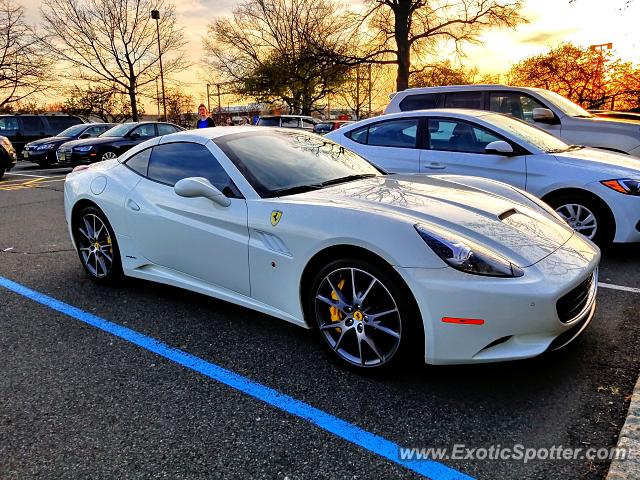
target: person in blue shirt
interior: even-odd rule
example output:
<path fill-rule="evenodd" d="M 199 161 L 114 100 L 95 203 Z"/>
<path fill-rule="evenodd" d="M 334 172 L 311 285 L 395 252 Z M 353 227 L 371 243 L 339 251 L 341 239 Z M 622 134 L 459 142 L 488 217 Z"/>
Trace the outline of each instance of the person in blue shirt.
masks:
<path fill-rule="evenodd" d="M 204 104 L 200 104 L 198 108 L 198 113 L 200 117 L 196 124 L 196 128 L 203 128 L 214 127 L 216 126 L 214 120 L 208 116 L 208 112 L 206 107 Z"/>

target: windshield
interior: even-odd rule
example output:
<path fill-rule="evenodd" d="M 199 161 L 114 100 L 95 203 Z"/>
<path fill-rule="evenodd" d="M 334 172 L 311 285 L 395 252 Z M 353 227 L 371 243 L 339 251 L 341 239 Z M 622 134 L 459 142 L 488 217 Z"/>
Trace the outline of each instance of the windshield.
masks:
<path fill-rule="evenodd" d="M 136 126 L 136 124 L 127 123 L 129 124 L 122 124 L 115 126 L 98 136 L 101 137 L 122 137 L 126 135 L 132 128 Z"/>
<path fill-rule="evenodd" d="M 546 90 L 536 90 L 536 92 L 555 106 L 568 116 L 590 118 L 594 116 L 578 105 L 557 93 Z"/>
<path fill-rule="evenodd" d="M 566 151 L 570 146 L 556 137 L 546 132 L 523 121 L 517 119 L 511 116 L 500 114 L 489 114 L 482 117 L 482 119 L 514 135 L 518 138 L 548 153 L 556 153 Z"/>
<path fill-rule="evenodd" d="M 294 131 L 261 130 L 252 132 L 240 133 L 217 138 L 213 140 L 233 162 L 260 196 L 264 198 L 299 192 L 323 187 L 327 184 L 336 183 L 341 179 L 346 181 L 363 176 L 374 176 L 381 175 L 380 171 L 361 157 L 337 144 L 317 135 Z"/>
<path fill-rule="evenodd" d="M 75 125 L 68 128 L 57 134 L 56 137 L 75 137 L 81 134 L 88 126 L 85 124 L 81 124 L 79 125 Z"/>

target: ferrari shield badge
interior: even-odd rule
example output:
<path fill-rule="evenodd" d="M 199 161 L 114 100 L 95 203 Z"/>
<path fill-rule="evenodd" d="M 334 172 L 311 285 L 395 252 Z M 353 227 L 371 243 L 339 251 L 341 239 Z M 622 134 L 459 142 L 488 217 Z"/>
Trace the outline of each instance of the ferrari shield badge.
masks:
<path fill-rule="evenodd" d="M 271 222 L 272 226 L 276 226 L 279 222 L 282 216 L 282 211 L 278 210 L 275 210 L 271 212 Z"/>

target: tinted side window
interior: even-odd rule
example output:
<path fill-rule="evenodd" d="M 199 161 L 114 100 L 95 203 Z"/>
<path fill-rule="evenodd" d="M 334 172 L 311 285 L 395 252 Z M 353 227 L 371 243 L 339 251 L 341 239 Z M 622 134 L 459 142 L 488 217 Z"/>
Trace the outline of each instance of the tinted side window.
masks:
<path fill-rule="evenodd" d="M 110 128 L 106 126 L 95 126 L 88 129 L 84 132 L 89 134 L 93 137 L 95 137 L 106 131 L 106 130 Z"/>
<path fill-rule="evenodd" d="M 41 131 L 45 128 L 41 118 L 34 116 L 23 116 L 21 118 L 23 126 L 25 131 Z"/>
<path fill-rule="evenodd" d="M 303 128 L 313 128 L 315 124 L 311 121 L 307 119 L 302 119 L 302 124 Z"/>
<path fill-rule="evenodd" d="M 454 92 L 452 93 L 447 93 L 445 97 L 445 101 L 444 108 L 456 108 L 479 109 L 483 109 L 482 100 L 482 92 Z"/>
<path fill-rule="evenodd" d="M 418 94 L 414 95 L 410 95 L 406 97 L 400 102 L 399 106 L 401 111 L 409 111 L 423 109 L 431 109 L 437 107 L 438 99 L 438 94 Z"/>
<path fill-rule="evenodd" d="M 48 122 L 52 129 L 60 130 L 61 131 L 69 127 L 75 125 L 83 123 L 79 118 L 75 117 L 59 116 L 48 116 L 47 118 Z"/>
<path fill-rule="evenodd" d="M 280 126 L 280 118 L 278 117 L 267 117 L 265 118 L 260 118 L 258 122 L 259 127 L 260 126 Z"/>
<path fill-rule="evenodd" d="M 297 118 L 282 118 L 281 122 L 281 126 L 285 128 L 298 128 L 299 126 L 299 119 Z"/>
<path fill-rule="evenodd" d="M 392 147 L 405 148 L 416 148 L 417 131 L 419 119 L 407 119 L 405 120 L 393 120 L 370 125 L 369 128 L 367 143 L 368 145 Z"/>
<path fill-rule="evenodd" d="M 125 165 L 137 173 L 141 175 L 146 177 L 147 175 L 149 161 L 151 154 L 152 149 L 148 148 L 131 156 L 125 163 Z"/>
<path fill-rule="evenodd" d="M 210 151 L 203 145 L 191 143 L 176 142 L 153 147 L 148 169 L 148 178 L 172 186 L 181 179 L 191 177 L 203 177 L 207 179 L 222 192 L 229 197 L 238 198 L 237 189 L 225 171 Z"/>
<path fill-rule="evenodd" d="M 533 108 L 546 108 L 545 106 L 529 96 L 514 92 L 492 92 L 490 95 L 490 110 L 496 112 L 511 115 L 522 120 L 529 122 L 533 122 Z"/>
<path fill-rule="evenodd" d="M 19 125 L 17 119 L 14 117 L 0 117 L 0 131 L 16 131 L 19 129 Z"/>
<path fill-rule="evenodd" d="M 166 135 L 177 132 L 178 131 L 174 126 L 166 124 L 159 124 L 157 125 L 158 129 L 158 134 L 161 135 Z"/>
<path fill-rule="evenodd" d="M 351 131 L 346 134 L 350 139 L 358 143 L 367 144 L 368 130 L 369 126 L 365 126 Z"/>

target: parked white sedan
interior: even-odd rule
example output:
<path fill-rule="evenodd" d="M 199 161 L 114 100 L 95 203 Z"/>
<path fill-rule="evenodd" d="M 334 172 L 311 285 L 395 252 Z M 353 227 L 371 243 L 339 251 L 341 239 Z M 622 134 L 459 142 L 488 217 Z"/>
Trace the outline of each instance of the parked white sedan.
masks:
<path fill-rule="evenodd" d="M 88 277 L 100 283 L 118 282 L 122 274 L 185 288 L 250 308 L 307 328 L 316 328 L 323 342 L 344 362 L 362 368 L 383 368 L 404 355 L 419 352 L 428 363 L 484 362 L 531 357 L 567 344 L 585 329 L 594 315 L 599 249 L 574 232 L 542 202 L 506 184 L 477 178 L 384 175 L 361 157 L 318 135 L 298 130 L 242 127 L 219 127 L 169 135 L 144 142 L 119 158 L 76 169 L 65 181 L 65 211 L 71 237 Z"/>
<path fill-rule="evenodd" d="M 441 173 L 479 176 L 502 181 L 527 191 L 544 200 L 576 230 L 597 243 L 618 242 L 640 242 L 640 159 L 627 155 L 579 146 L 571 146 L 546 132 L 510 116 L 482 111 L 455 109 L 413 111 L 387 115 L 362 121 L 329 133 L 327 137 L 352 150 L 388 172 L 421 173 Z"/>

